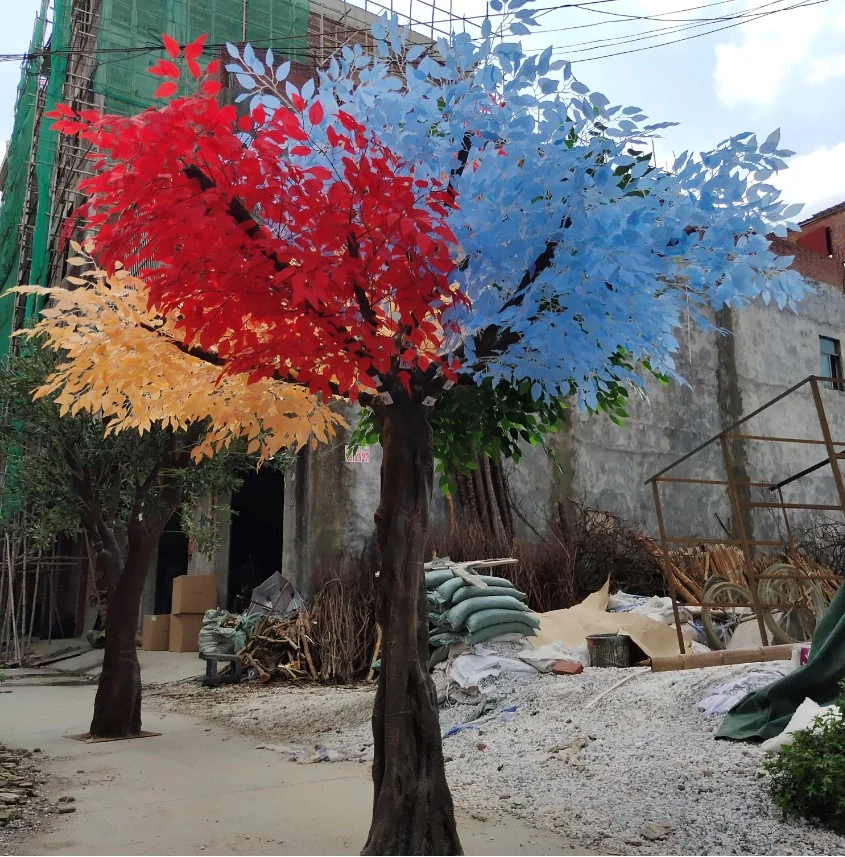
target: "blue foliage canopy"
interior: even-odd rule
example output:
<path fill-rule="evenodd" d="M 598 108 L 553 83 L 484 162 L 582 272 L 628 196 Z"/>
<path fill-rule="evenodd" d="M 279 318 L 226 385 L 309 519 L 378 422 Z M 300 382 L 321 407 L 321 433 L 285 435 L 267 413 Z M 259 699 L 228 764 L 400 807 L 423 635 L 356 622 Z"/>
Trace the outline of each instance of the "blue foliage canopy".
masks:
<path fill-rule="evenodd" d="M 708 326 L 711 309 L 741 305 L 759 297 L 780 307 L 794 306 L 808 288 L 800 276 L 786 268 L 792 259 L 773 255 L 766 234 L 781 233 L 802 206 L 785 206 L 767 179 L 787 166 L 777 130 L 761 144 L 751 132 L 735 135 L 708 152 L 682 154 L 669 169 L 656 166 L 647 155 L 649 138 L 668 124 L 649 124 L 639 108 L 615 105 L 574 78 L 567 63 L 552 61 L 552 48 L 530 55 L 519 42 L 494 38 L 490 21 L 484 23 L 480 40 L 460 33 L 433 46 L 385 16 L 372 27 L 377 55 L 366 54 L 360 45 L 345 48 L 300 92 L 287 80 L 290 63 L 276 66 L 269 50 L 263 62 L 248 45 L 242 52 L 229 45 L 233 60 L 228 67 L 245 91 L 238 98 L 273 110 L 294 95 L 322 104 L 326 116 L 309 130 L 313 141 L 321 142 L 340 108 L 349 113 L 400 156 L 406 171 L 451 181 L 461 205 L 449 215 L 454 235 L 455 279 L 472 304 L 452 311 L 462 333 L 446 344 L 478 383 L 487 378 L 516 387 L 528 380 L 534 397 L 549 400 L 576 388 L 582 403 L 594 409 L 602 391 L 619 379 L 641 384 L 638 373 L 609 360 L 623 352 L 632 367 L 646 359 L 653 370 L 678 378 L 672 356 L 677 347 L 676 331 L 688 320 Z M 538 27 L 525 0 L 496 3 L 507 13 L 512 35 L 527 35 Z M 338 157 L 329 145 L 303 160 Z"/>

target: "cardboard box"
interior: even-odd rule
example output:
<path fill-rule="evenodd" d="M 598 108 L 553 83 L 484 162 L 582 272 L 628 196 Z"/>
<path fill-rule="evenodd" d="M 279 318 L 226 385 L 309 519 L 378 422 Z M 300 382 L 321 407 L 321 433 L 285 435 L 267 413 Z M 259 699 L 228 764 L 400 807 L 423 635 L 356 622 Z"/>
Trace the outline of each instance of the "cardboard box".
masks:
<path fill-rule="evenodd" d="M 183 575 L 173 579 L 171 615 L 186 614 L 201 614 L 210 609 L 217 608 L 217 583 L 215 575 Z"/>
<path fill-rule="evenodd" d="M 144 615 L 143 621 L 142 642 L 142 649 L 150 651 L 167 651 L 169 646 L 169 639 L 171 618 L 169 614 L 162 614 L 160 615 Z"/>
<path fill-rule="evenodd" d="M 181 614 L 170 616 L 169 652 L 199 652 L 198 635 L 202 626 L 204 614 Z"/>

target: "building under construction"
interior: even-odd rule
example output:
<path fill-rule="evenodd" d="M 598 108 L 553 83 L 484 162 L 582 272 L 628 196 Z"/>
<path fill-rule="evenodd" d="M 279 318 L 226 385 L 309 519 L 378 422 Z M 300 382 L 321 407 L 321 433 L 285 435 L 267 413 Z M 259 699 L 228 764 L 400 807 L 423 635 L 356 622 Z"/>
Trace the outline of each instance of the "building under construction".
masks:
<path fill-rule="evenodd" d="M 225 51 L 225 43 L 250 43 L 259 48 L 271 47 L 277 58 L 292 61 L 291 80 L 300 82 L 344 44 L 369 42 L 369 24 L 384 11 L 394 13 L 423 37 L 433 39 L 450 32 L 457 22 L 451 11 L 451 0 L 441 0 L 441 5 L 415 0 L 361 0 L 357 5 L 337 0 L 91 0 L 43 0 L 29 49 L 24 57 L 17 98 L 13 134 L 0 170 L 0 286 L 3 290 L 18 283 L 50 284 L 63 274 L 63 254 L 57 243 L 60 224 L 79 201 L 78 184 L 89 172 L 84 143 L 52 132 L 43 114 L 59 102 L 78 109 L 97 108 L 126 116 L 150 106 L 157 82 L 146 69 L 164 54 L 160 37 L 163 32 L 183 43 L 207 33 L 206 60 Z M 10 333 L 22 325 L 34 308 L 24 298 L 0 303 L 0 350 L 8 351 Z"/>
<path fill-rule="evenodd" d="M 23 56 L 12 135 L 0 168 L 0 292 L 19 284 L 55 285 L 65 274 L 66 249 L 60 243 L 61 225 L 82 200 L 78 185 L 90 172 L 86 143 L 51 130 L 46 114 L 59 102 L 78 110 L 94 108 L 126 116 L 150 107 L 158 80 L 146 72 L 164 53 L 160 34 L 167 34 L 184 44 L 206 33 L 205 61 L 226 54 L 226 42 L 272 49 L 279 62 L 291 60 L 291 79 L 299 85 L 344 44 L 371 44 L 369 26 L 381 13 L 393 13 L 423 39 L 432 40 L 451 32 L 459 22 L 452 14 L 451 1 L 425 2 L 421 0 L 360 0 L 355 5 L 341 0 L 47 0 L 42 0 L 29 47 Z M 277 473 L 252 474 L 233 504 L 242 508 L 224 551 L 222 575 L 228 577 L 228 568 L 259 565 L 254 575 L 270 574 L 281 566 L 283 482 Z M 82 559 L 56 559 L 44 564 L 41 586 L 23 585 L 34 569 L 20 546 L 10 545 L 2 562 L 35 616 L 36 602 L 44 625 L 60 624 L 63 634 L 80 633 L 85 624 L 87 563 Z M 174 522 L 161 542 L 160 575 L 169 578 L 148 593 L 146 608 L 167 611 L 170 576 L 184 573 L 188 559 L 187 540 Z M 29 323 L 38 309 L 33 296 L 0 301 L 0 358 L 16 346 L 13 332 Z M 257 537 L 266 547 L 264 561 L 245 546 Z M 0 619 L 8 626 L 9 612 L 23 609 L 19 603 L 0 608 Z M 223 596 L 240 588 L 235 580 L 223 584 Z M 222 97 L 233 97 L 233 87 L 227 86 Z"/>

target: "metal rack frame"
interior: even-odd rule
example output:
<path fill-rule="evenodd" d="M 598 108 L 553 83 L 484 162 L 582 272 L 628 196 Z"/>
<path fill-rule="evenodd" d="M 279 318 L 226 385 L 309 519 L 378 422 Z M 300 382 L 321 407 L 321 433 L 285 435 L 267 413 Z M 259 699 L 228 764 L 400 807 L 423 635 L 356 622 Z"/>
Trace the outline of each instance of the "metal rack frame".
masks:
<path fill-rule="evenodd" d="M 675 579 L 670 556 L 670 546 L 699 544 L 740 546 L 744 557 L 752 604 L 763 645 L 769 646 L 762 610 L 787 606 L 778 604 L 760 604 L 758 582 L 769 576 L 756 574 L 754 564 L 754 549 L 760 547 L 781 547 L 787 555 L 795 549 L 787 510 L 830 511 L 839 512 L 845 517 L 845 482 L 839 463 L 845 456 L 845 440 L 833 440 L 821 391 L 821 385 L 830 385 L 837 389 L 845 389 L 845 379 L 811 375 L 801 381 L 679 458 L 645 481 L 651 485 L 657 518 L 662 552 L 661 559 L 670 594 L 680 653 L 685 654 Z M 667 533 L 660 491 L 661 484 L 724 486 L 727 490 L 738 538 L 705 538 Z M 826 456 L 816 463 L 777 482 L 736 480 L 730 449 L 730 441 L 744 441 L 817 445 L 825 447 Z M 745 424 L 809 385 L 821 438 L 795 438 L 745 433 L 740 430 Z M 786 486 L 826 466 L 831 468 L 839 502 L 835 504 L 784 502 L 782 489 Z M 754 509 L 773 509 L 782 511 L 787 538 L 774 540 L 748 538 L 743 512 Z M 707 479 L 670 475 L 674 469 L 717 443 L 720 447 L 725 479 Z M 739 495 L 743 489 L 758 488 L 777 493 L 778 501 L 746 501 Z M 812 578 L 798 571 L 793 579 L 817 579 L 841 582 L 842 577 L 834 574 Z M 702 603 L 697 606 L 719 609 L 727 607 L 748 607 L 747 603 Z"/>

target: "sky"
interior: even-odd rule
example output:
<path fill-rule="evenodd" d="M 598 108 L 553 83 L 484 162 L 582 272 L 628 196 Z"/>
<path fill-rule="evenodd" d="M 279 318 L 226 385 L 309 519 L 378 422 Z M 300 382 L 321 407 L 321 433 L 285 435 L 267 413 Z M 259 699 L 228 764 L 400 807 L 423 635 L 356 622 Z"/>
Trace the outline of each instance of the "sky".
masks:
<path fill-rule="evenodd" d="M 614 103 L 641 107 L 653 121 L 678 121 L 681 126 L 665 130 L 654 146 L 659 162 L 666 162 L 684 150 L 707 150 L 733 134 L 753 130 L 762 140 L 775 128 L 781 128 L 781 145 L 796 152 L 789 169 L 772 179 L 787 201 L 805 203 L 800 219 L 845 199 L 845 4 L 840 0 L 598 0 L 574 7 L 550 0 L 534 0 L 528 4 L 542 10 L 540 33 L 524 41 L 530 50 L 555 45 L 555 56 L 571 60 L 574 74 L 592 88 L 604 93 Z M 20 54 L 27 49 L 39 0 L 15 0 L 0 33 L 0 54 Z M 0 62 L 0 141 L 5 142 L 11 134 L 16 86 L 20 76 L 20 62 Z M 485 0 L 436 0 L 438 7 L 448 7 L 469 19 L 485 10 Z M 425 0 L 380 0 L 385 3 L 412 4 L 415 17 L 424 15 Z M 770 12 L 794 6 L 800 7 L 737 24 L 736 15 Z M 689 26 L 701 18 L 722 18 L 705 26 Z M 695 34 L 705 35 L 660 47 L 653 46 Z M 634 51 L 617 57 L 606 54 Z"/>

